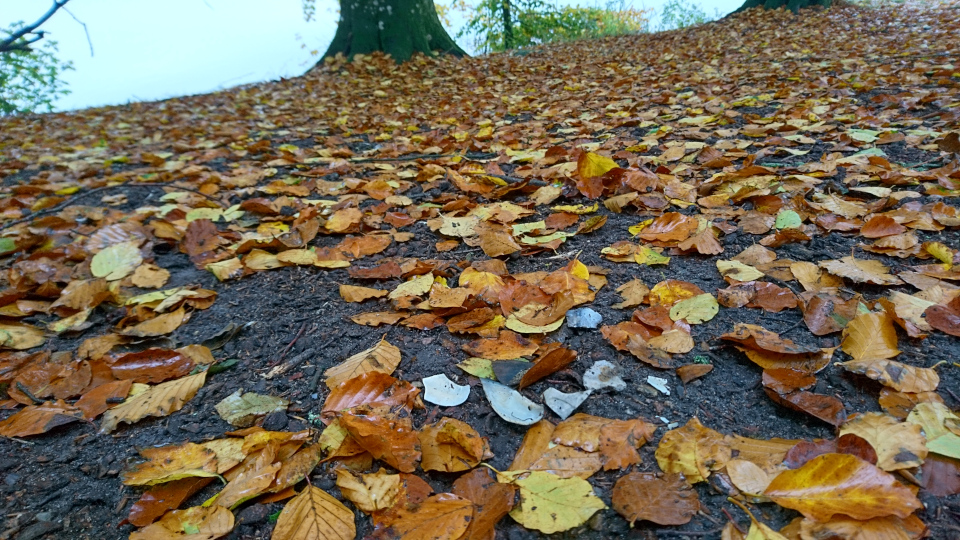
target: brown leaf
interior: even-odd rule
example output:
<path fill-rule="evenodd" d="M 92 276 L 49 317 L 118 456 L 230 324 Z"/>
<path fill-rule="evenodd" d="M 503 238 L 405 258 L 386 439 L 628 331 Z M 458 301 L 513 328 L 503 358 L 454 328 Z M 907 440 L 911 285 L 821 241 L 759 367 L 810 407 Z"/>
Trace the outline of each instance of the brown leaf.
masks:
<path fill-rule="evenodd" d="M 370 453 L 376 459 L 380 459 L 401 472 L 413 472 L 421 456 L 419 439 L 412 426 L 411 418 L 397 418 L 390 415 L 375 414 L 368 411 L 358 411 L 357 413 L 347 412 L 340 415 L 340 424 L 360 446 Z"/>
<path fill-rule="evenodd" d="M 801 441 L 787 451 L 783 458 L 783 465 L 790 469 L 797 469 L 815 457 L 832 453 L 853 455 L 875 465 L 877 461 L 877 454 L 867 441 L 856 435 L 849 434 L 835 439 L 821 439 L 813 441 Z"/>
<path fill-rule="evenodd" d="M 394 408 L 400 406 L 409 412 L 414 406 L 420 391 L 409 383 L 380 372 L 369 372 L 344 382 L 331 390 L 322 408 L 322 417 L 326 423 L 342 411 L 363 405 L 373 408 Z"/>
<path fill-rule="evenodd" d="M 576 360 L 577 353 L 564 347 L 558 347 L 551 350 L 536 360 L 530 368 L 525 371 L 518 385 L 518 389 L 522 389 L 541 379 L 565 368 Z"/>
<path fill-rule="evenodd" d="M 77 421 L 83 418 L 83 413 L 80 409 L 68 405 L 60 399 L 56 402 L 47 402 L 40 405 L 29 405 L 15 414 L 0 422 L 0 435 L 7 437 L 22 437 L 44 433 L 56 427 Z"/>
<path fill-rule="evenodd" d="M 145 492 L 131 507 L 127 519 L 132 524 L 138 527 L 144 527 L 152 523 L 169 510 L 175 510 L 192 495 L 214 480 L 212 477 L 190 477 L 153 486 Z"/>
<path fill-rule="evenodd" d="M 389 291 L 370 288 L 347 285 L 340 285 L 340 296 L 347 302 L 362 302 L 365 300 L 372 298 L 380 298 L 388 295 Z"/>
<path fill-rule="evenodd" d="M 165 313 L 131 327 L 123 329 L 120 333 L 127 336 L 144 337 L 153 337 L 160 336 L 171 333 L 178 328 L 190 318 L 190 314 L 187 313 L 182 306 L 178 309 L 169 313 Z"/>
<path fill-rule="evenodd" d="M 401 361 L 400 349 L 386 341 L 384 336 L 375 346 L 351 356 L 340 363 L 326 370 L 324 374 L 328 388 L 333 389 L 344 382 L 370 372 L 376 372 L 391 375 Z"/>
<path fill-rule="evenodd" d="M 514 507 L 517 488 L 512 484 L 498 483 L 491 475 L 488 469 L 480 467 L 461 476 L 455 481 L 451 490 L 453 494 L 468 500 L 474 504 L 474 517 L 461 540 L 493 540 L 495 536 L 495 525 Z"/>
<path fill-rule="evenodd" d="M 614 486 L 612 494 L 612 504 L 614 509 L 632 525 L 637 521 L 648 521 L 662 525 L 682 525 L 688 523 L 700 508 L 699 500 L 695 491 L 680 474 L 666 474 L 661 477 L 655 474 L 634 472 L 620 478 Z"/>
<path fill-rule="evenodd" d="M 463 345 L 463 350 L 472 356 L 494 360 L 511 360 L 534 354 L 538 348 L 538 344 L 518 334 L 508 330 L 502 330 L 496 338 L 489 338 L 476 340 Z"/>
<path fill-rule="evenodd" d="M 934 369 L 911 366 L 896 361 L 879 360 L 849 361 L 835 364 L 842 367 L 848 371 L 866 376 L 898 391 L 911 393 L 932 392 L 938 387 L 940 380 L 939 376 Z"/>
<path fill-rule="evenodd" d="M 960 493 L 960 460 L 936 454 L 929 454 L 923 462 L 921 476 L 923 488 L 932 495 L 939 497 L 951 496 Z"/>
<path fill-rule="evenodd" d="M 129 353 L 118 358 L 111 366 L 111 371 L 114 377 L 123 380 L 128 379 L 140 383 L 159 383 L 169 379 L 178 378 L 189 374 L 195 365 L 189 357 L 172 350 L 151 348 L 141 352 Z"/>
<path fill-rule="evenodd" d="M 842 424 L 846 419 L 846 412 L 842 402 L 835 397 L 812 393 L 802 389 L 812 386 L 815 381 L 813 377 L 801 371 L 790 369 L 766 369 L 763 373 L 763 385 L 768 396 L 775 402 L 797 411 L 806 413 L 835 426 Z"/>
<path fill-rule="evenodd" d="M 219 538 L 228 534 L 234 528 L 234 516 L 228 509 L 218 506 L 205 507 L 197 506 L 183 510 L 175 510 L 168 512 L 158 521 L 149 525 L 142 529 L 131 533 L 130 540 L 167 540 L 177 538 L 188 538 L 193 537 L 197 539 L 212 540 Z M 185 530 L 197 531 L 187 536 L 183 534 Z"/>
<path fill-rule="evenodd" d="M 960 337 L 960 296 L 953 299 L 948 305 L 938 305 L 930 306 L 924 313 L 927 322 L 930 326 L 947 334 L 954 336 Z"/>
<path fill-rule="evenodd" d="M 677 375 L 685 385 L 690 382 L 703 376 L 712 371 L 714 366 L 711 364 L 686 364 L 676 368 Z"/>
<path fill-rule="evenodd" d="M 376 539 L 415 540 L 428 539 L 448 539 L 453 540 L 462 538 L 473 520 L 474 506 L 470 501 L 450 493 L 443 493 L 430 497 L 421 503 L 408 508 L 400 508 L 393 520 L 388 524 L 389 528 L 376 531 L 371 537 Z"/>
<path fill-rule="evenodd" d="M 803 299 L 803 315 L 805 324 L 814 335 L 821 336 L 842 330 L 857 315 L 857 311 L 860 300 L 858 296 L 845 301 L 838 297 L 830 294 L 824 293 L 813 294 L 808 292 L 801 295 Z"/>
<path fill-rule="evenodd" d="M 685 426 L 669 431 L 663 435 L 655 454 L 661 470 L 668 473 L 680 473 L 693 483 L 705 481 L 713 471 L 722 469 L 732 456 L 732 450 L 729 444 L 721 434 L 703 426 L 695 416 L 689 420 Z"/>
<path fill-rule="evenodd" d="M 873 239 L 896 235 L 904 233 L 907 229 L 892 218 L 888 216 L 880 215 L 875 215 L 862 226 L 860 231 L 862 236 Z"/>
<path fill-rule="evenodd" d="M 666 212 L 656 218 L 640 232 L 639 238 L 646 241 L 673 242 L 685 240 L 691 236 L 699 227 L 699 222 L 696 218 L 675 212 Z"/>
<path fill-rule="evenodd" d="M 79 409 L 83 412 L 83 418 L 87 420 L 92 420 L 109 409 L 114 403 L 110 402 L 114 400 L 123 400 L 129 395 L 133 380 L 121 380 L 119 381 L 114 381 L 99 385 L 88 391 L 75 403 L 75 407 Z"/>
<path fill-rule="evenodd" d="M 474 468 L 484 459 L 492 455 L 486 441 L 469 425 L 461 421 L 445 417 L 436 423 L 424 426 L 421 430 L 419 437 L 422 459 L 421 467 L 426 471 L 435 470 L 445 472 L 460 472 Z"/>
<path fill-rule="evenodd" d="M 760 326 L 749 324 L 737 323 L 732 333 L 723 334 L 720 339 L 736 342 L 750 349 L 796 355 L 821 352 L 819 348 L 796 344 L 791 339 L 782 338 L 777 334 Z"/>
<path fill-rule="evenodd" d="M 891 317 L 885 312 L 872 312 L 859 314 L 844 328 L 842 345 L 843 351 L 850 355 L 856 361 L 864 361 L 881 360 L 894 357 L 900 353 L 897 347 L 897 336 Z"/>

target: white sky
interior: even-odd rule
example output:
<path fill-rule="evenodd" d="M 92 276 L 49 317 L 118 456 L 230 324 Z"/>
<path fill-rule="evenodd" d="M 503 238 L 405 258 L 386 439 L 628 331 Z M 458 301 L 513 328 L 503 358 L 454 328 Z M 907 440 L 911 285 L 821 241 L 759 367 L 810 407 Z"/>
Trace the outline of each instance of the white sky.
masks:
<path fill-rule="evenodd" d="M 318 0 L 315 21 L 304 22 L 300 0 L 72 0 L 66 6 L 78 19 L 86 23 L 94 49 L 92 58 L 83 27 L 61 9 L 42 28 L 59 43 L 60 57 L 73 62 L 75 70 L 64 74 L 72 93 L 56 103 L 59 110 L 151 100 L 208 92 L 237 85 L 300 75 L 317 60 L 309 54 L 312 49 L 324 52 L 336 31 L 338 0 Z M 19 19 L 31 24 L 53 4 L 49 0 L 0 0 L 0 28 Z M 743 0 L 700 0 L 703 10 L 712 14 L 715 8 L 726 14 L 740 5 Z M 659 9 L 666 0 L 634 0 L 633 6 Z M 559 0 L 560 5 L 592 5 L 600 3 L 593 0 Z M 458 28 L 464 20 L 458 17 L 451 22 Z"/>

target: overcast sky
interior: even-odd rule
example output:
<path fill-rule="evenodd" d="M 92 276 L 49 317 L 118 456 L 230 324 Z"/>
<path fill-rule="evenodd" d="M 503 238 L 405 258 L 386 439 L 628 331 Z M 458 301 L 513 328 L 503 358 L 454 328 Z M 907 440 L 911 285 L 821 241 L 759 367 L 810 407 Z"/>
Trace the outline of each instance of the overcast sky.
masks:
<path fill-rule="evenodd" d="M 59 43 L 61 59 L 73 61 L 75 71 L 66 72 L 65 78 L 72 93 L 56 103 L 60 110 L 161 99 L 182 95 L 202 93 L 237 85 L 300 75 L 317 60 L 309 51 L 324 52 L 332 38 L 337 24 L 337 0 L 317 0 L 316 19 L 309 23 L 304 21 L 300 0 L 71 0 L 66 8 L 87 26 L 94 49 L 92 58 L 84 29 L 69 14 L 61 10 L 42 27 Z M 10 22 L 21 20 L 32 23 L 53 4 L 47 0 L 0 0 L 0 27 L 7 27 Z M 708 14 L 716 9 L 725 14 L 739 6 L 743 0 L 701 0 L 700 4 Z M 665 0 L 635 0 L 633 6 L 659 9 Z M 559 0 L 561 5 L 603 5 L 597 1 Z M 456 28 L 463 22 L 459 16 L 452 21 Z"/>

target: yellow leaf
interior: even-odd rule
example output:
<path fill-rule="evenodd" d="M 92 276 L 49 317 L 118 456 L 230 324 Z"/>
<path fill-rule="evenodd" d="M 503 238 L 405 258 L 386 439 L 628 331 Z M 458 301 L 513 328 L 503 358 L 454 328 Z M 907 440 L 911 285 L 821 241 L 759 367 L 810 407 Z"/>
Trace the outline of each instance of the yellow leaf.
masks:
<path fill-rule="evenodd" d="M 887 414 L 871 412 L 858 415 L 840 427 L 839 437 L 849 433 L 863 438 L 873 447 L 877 454 L 877 467 L 887 471 L 916 467 L 921 465 L 928 452 L 920 426 L 907 422 L 901 422 Z"/>
<path fill-rule="evenodd" d="M 888 313 L 884 312 L 861 313 L 850 321 L 843 331 L 842 350 L 858 361 L 866 361 L 891 358 L 901 353 L 897 348 L 897 336 L 892 319 Z"/>
<path fill-rule="evenodd" d="M 309 484 L 302 492 L 287 503 L 278 518 L 271 537 L 272 540 L 314 540 L 318 539 L 331 540 L 353 540 L 356 535 L 353 512 L 326 492 Z"/>
<path fill-rule="evenodd" d="M 234 526 L 234 517 L 231 511 L 221 506 L 217 506 L 206 508 L 197 506 L 183 510 L 174 510 L 167 513 L 158 521 L 130 534 L 130 540 L 213 540 L 226 535 L 231 532 Z"/>
<path fill-rule="evenodd" d="M 909 489 L 898 482 L 894 476 L 855 456 L 847 454 L 824 454 L 809 461 L 798 469 L 783 471 L 771 482 L 764 494 L 781 506 L 799 511 L 806 517 L 819 521 L 826 521 L 836 514 L 842 514 L 856 519 L 863 520 L 894 515 L 898 517 L 905 518 L 921 507 L 921 503 Z"/>
<path fill-rule="evenodd" d="M 382 339 L 377 345 L 348 358 L 339 364 L 328 369 L 324 373 L 327 386 L 332 389 L 339 385 L 340 383 L 366 373 L 375 371 L 389 375 L 394 371 L 401 361 L 401 354 L 399 348 Z"/>
<path fill-rule="evenodd" d="M 721 470 L 731 458 L 732 451 L 722 434 L 703 426 L 695 416 L 689 420 L 685 426 L 667 432 L 663 435 L 655 454 L 659 466 L 664 472 L 681 473 L 692 483 L 705 481 L 712 471 Z"/>
<path fill-rule="evenodd" d="M 519 491 L 519 502 L 510 513 L 511 517 L 526 528 L 538 530 L 547 534 L 565 531 L 583 524 L 598 511 L 608 508 L 594 493 L 592 486 L 580 477 L 563 478 L 549 473 L 538 471 L 507 471 L 496 472 L 498 482 L 515 484 Z"/>
<path fill-rule="evenodd" d="M 152 485 L 176 480 L 188 477 L 212 477 L 217 476 L 217 452 L 198 444 L 188 442 L 181 445 L 142 449 L 140 453 L 147 461 L 134 466 L 123 473 L 122 478 L 125 485 Z"/>
<path fill-rule="evenodd" d="M 133 423 L 149 416 L 165 416 L 181 409 L 186 402 L 190 400 L 205 383 L 206 370 L 195 375 L 185 377 L 153 386 L 148 390 L 129 399 L 104 413 L 100 433 L 109 433 L 115 430 L 120 422 Z"/>
<path fill-rule="evenodd" d="M 344 468 L 336 468 L 337 477 L 336 484 L 345 498 L 352 502 L 357 508 L 368 514 L 381 510 L 386 510 L 394 506 L 401 492 L 401 478 L 399 474 L 389 474 L 385 469 L 381 469 L 375 473 L 356 476 Z"/>
<path fill-rule="evenodd" d="M 584 152 L 578 161 L 577 166 L 577 170 L 580 177 L 585 179 L 600 176 L 613 169 L 620 167 L 614 160 L 591 152 Z"/>
<path fill-rule="evenodd" d="M 347 302 L 363 302 L 364 300 L 386 296 L 389 292 L 381 290 L 365 287 L 346 285 L 340 285 L 340 296 Z"/>

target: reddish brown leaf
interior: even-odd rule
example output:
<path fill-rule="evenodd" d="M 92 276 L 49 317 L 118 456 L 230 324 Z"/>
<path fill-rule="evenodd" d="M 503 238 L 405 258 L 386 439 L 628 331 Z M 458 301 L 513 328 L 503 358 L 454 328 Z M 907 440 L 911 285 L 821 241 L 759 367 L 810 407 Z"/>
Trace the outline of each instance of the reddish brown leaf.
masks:
<path fill-rule="evenodd" d="M 194 362 L 188 357 L 174 350 L 152 348 L 139 352 L 126 354 L 118 358 L 111 366 L 112 375 L 120 380 L 128 379 L 140 383 L 158 383 L 187 375 L 194 368 Z"/>
<path fill-rule="evenodd" d="M 513 484 L 505 483 L 498 483 L 492 476 L 488 469 L 481 467 L 460 476 L 453 484 L 452 493 L 470 501 L 474 504 L 474 517 L 461 540 L 493 540 L 495 536 L 494 527 L 514 507 L 517 488 Z"/>
<path fill-rule="evenodd" d="M 412 426 L 411 418 L 397 418 L 392 415 L 375 414 L 368 411 L 357 411 L 357 413 L 343 413 L 340 417 L 340 423 L 357 443 L 377 459 L 381 459 L 392 467 L 402 472 L 413 473 L 421 456 L 419 439 Z"/>
<path fill-rule="evenodd" d="M 960 295 L 946 305 L 935 305 L 928 308 L 925 312 L 926 321 L 934 328 L 950 335 L 960 337 Z"/>
<path fill-rule="evenodd" d="M 332 390 L 324 403 L 322 410 L 323 419 L 327 423 L 340 412 L 357 406 L 364 405 L 374 408 L 392 408 L 400 406 L 409 412 L 415 405 L 418 400 L 419 390 L 406 381 L 402 381 L 380 372 L 369 372 L 339 384 Z"/>
<path fill-rule="evenodd" d="M 120 380 L 102 384 L 85 393 L 74 405 L 82 411 L 84 419 L 88 420 L 92 420 L 110 408 L 111 406 L 120 402 L 128 396 L 133 380 Z"/>
<path fill-rule="evenodd" d="M 615 510 L 633 525 L 637 521 L 649 521 L 662 525 L 682 525 L 689 522 L 701 507 L 696 492 L 680 474 L 665 474 L 661 476 L 651 473 L 634 472 L 620 478 L 614 486 L 612 494 L 612 505 Z"/>
<path fill-rule="evenodd" d="M 812 393 L 805 390 L 815 385 L 815 378 L 801 371 L 790 369 L 770 369 L 763 372 L 763 384 L 768 397 L 775 402 L 797 411 L 804 412 L 835 426 L 841 425 L 846 419 L 846 412 L 842 402 L 835 397 Z"/>
<path fill-rule="evenodd" d="M 575 351 L 562 347 L 558 347 L 551 350 L 536 360 L 534 364 L 524 373 L 518 385 L 518 389 L 522 389 L 545 377 L 550 375 L 564 368 L 576 360 L 577 354 Z"/>
<path fill-rule="evenodd" d="M 212 477 L 189 477 L 153 486 L 144 493 L 139 500 L 132 505 L 127 518 L 128 522 L 138 527 L 144 527 L 152 523 L 169 510 L 177 509 L 188 498 L 214 480 Z"/>
<path fill-rule="evenodd" d="M 866 222 L 862 227 L 860 232 L 863 237 L 874 239 L 901 234 L 907 230 L 904 226 L 899 224 L 892 218 L 888 216 L 876 215 Z"/>
<path fill-rule="evenodd" d="M 931 453 L 926 457 L 922 466 L 921 475 L 922 487 L 929 493 L 937 497 L 943 497 L 960 494 L 960 460 Z"/>
<path fill-rule="evenodd" d="M 47 402 L 40 405 L 29 405 L 15 414 L 0 422 L 0 435 L 8 437 L 20 437 L 44 433 L 56 427 L 77 421 L 83 418 L 83 412 L 79 409 L 69 406 L 61 400 L 56 402 Z"/>
<path fill-rule="evenodd" d="M 646 241 L 675 242 L 686 240 L 696 231 L 699 226 L 699 222 L 696 218 L 675 212 L 667 212 L 656 218 L 640 232 L 639 238 Z"/>

